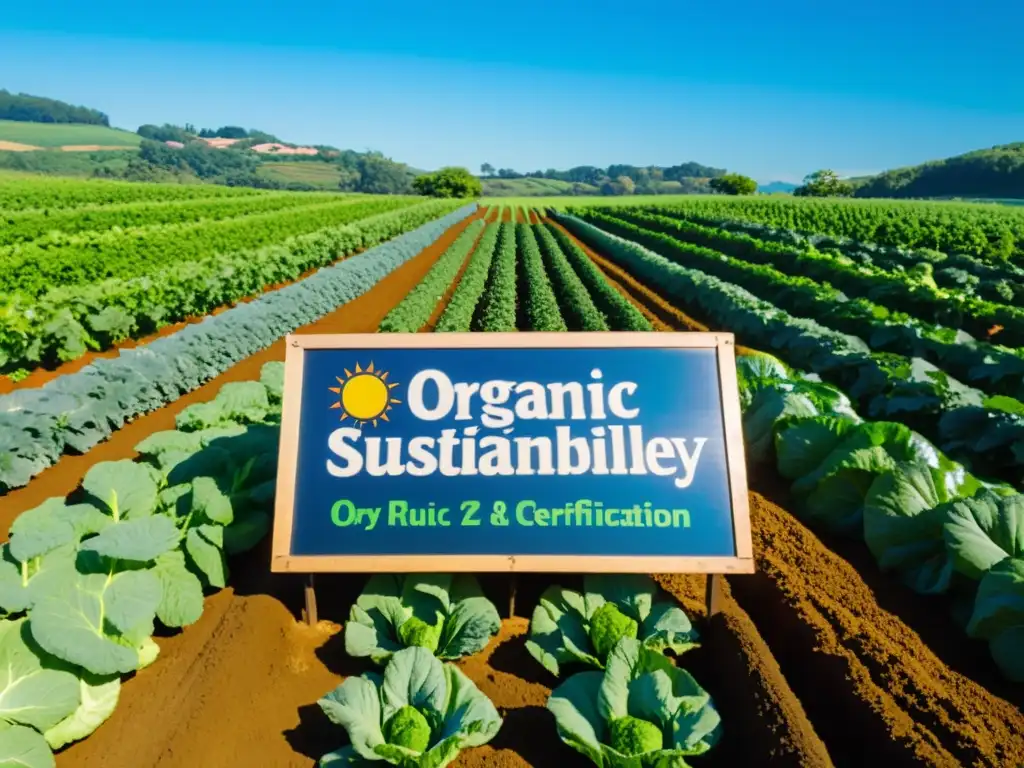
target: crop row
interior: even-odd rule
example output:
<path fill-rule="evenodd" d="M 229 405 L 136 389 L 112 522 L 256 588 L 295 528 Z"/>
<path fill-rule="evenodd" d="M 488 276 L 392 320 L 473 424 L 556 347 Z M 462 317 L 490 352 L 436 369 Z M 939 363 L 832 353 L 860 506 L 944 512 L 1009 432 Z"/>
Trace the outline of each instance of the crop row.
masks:
<path fill-rule="evenodd" d="M 688 216 L 750 220 L 781 228 L 846 237 L 861 241 L 908 248 L 929 248 L 951 253 L 962 253 L 996 260 L 1024 257 L 1024 211 L 1007 206 L 888 200 L 869 200 L 737 198 L 694 197 L 664 206 Z"/>
<path fill-rule="evenodd" d="M 482 295 L 489 275 L 500 232 L 500 224 L 490 222 L 486 227 L 474 251 L 458 285 L 435 327 L 435 332 L 469 332 L 472 326 L 473 318 Z"/>
<path fill-rule="evenodd" d="M 76 372 L 59 377 L 40 388 L 19 390 L 0 398 L 0 491 L 22 486 L 43 469 L 55 463 L 65 451 L 85 452 L 130 419 L 157 408 L 194 389 L 289 332 L 323 316 L 368 290 L 379 280 L 438 238 L 447 228 L 471 214 L 476 205 L 466 206 L 360 255 L 328 267 L 303 280 L 185 328 L 172 335 L 137 348 L 122 350 L 116 358 L 98 360 Z M 433 216 L 458 204 L 452 201 L 439 201 L 432 211 Z"/>
<path fill-rule="evenodd" d="M 534 227 L 526 223 L 519 223 L 515 225 L 521 278 L 520 284 L 523 288 L 520 301 L 524 303 L 523 310 L 524 318 L 530 330 L 537 331 L 567 331 L 567 326 L 560 313 L 559 303 L 546 273 L 544 262 L 534 232 Z"/>
<path fill-rule="evenodd" d="M 415 204 L 422 198 L 396 197 L 349 198 L 292 209 L 217 221 L 162 225 L 141 229 L 72 235 L 59 242 L 44 241 L 11 247 L 0 253 L 0 292 L 18 292 L 35 298 L 55 286 L 79 285 L 117 277 L 121 278 L 141 276 L 167 265 L 191 261 L 212 255 L 272 245 L 290 237 L 351 222 L 372 215 Z"/>
<path fill-rule="evenodd" d="M 158 202 L 217 197 L 254 197 L 266 195 L 267 191 L 241 187 L 224 187 L 205 185 L 135 183 L 94 179 L 85 180 L 49 177 L 18 177 L 0 178 L 0 222 L 9 212 L 29 210 L 59 210 L 89 205 L 109 205 L 145 201 Z"/>
<path fill-rule="evenodd" d="M 803 248 L 811 247 L 823 252 L 841 255 L 853 260 L 856 264 L 879 267 L 891 272 L 915 272 L 926 264 L 931 265 L 935 282 L 939 286 L 956 290 L 994 302 L 1017 307 L 1024 302 L 1024 268 L 1010 262 L 988 261 L 965 254 L 950 254 L 930 249 L 908 249 L 863 242 L 849 238 L 779 228 L 753 221 L 722 219 L 685 215 L 673 209 L 654 206 L 642 208 L 648 212 L 677 217 L 712 228 L 744 233 L 758 239 Z"/>
<path fill-rule="evenodd" d="M 532 228 L 537 236 L 544 258 L 544 267 L 555 291 L 558 303 L 569 329 L 579 331 L 608 331 L 609 327 L 602 314 L 593 301 L 580 277 L 573 268 L 558 242 L 546 226 L 541 225 Z"/>
<path fill-rule="evenodd" d="M 479 303 L 472 330 L 495 332 L 516 332 L 517 306 L 516 244 L 515 224 L 503 221 L 500 225 L 500 236 L 484 292 Z"/>
<path fill-rule="evenodd" d="M 863 337 L 872 349 L 928 359 L 944 371 L 959 377 L 992 394 L 1010 396 L 997 399 L 998 407 L 1024 413 L 1024 404 L 1011 398 L 1024 397 L 1024 354 L 974 339 L 961 332 L 931 325 L 904 314 L 894 312 L 865 298 L 850 300 L 828 282 L 815 282 L 828 273 L 828 257 L 812 254 L 798 256 L 788 264 L 792 273 L 805 272 L 807 277 L 788 274 L 773 267 L 768 259 L 733 248 L 729 248 L 737 257 L 682 241 L 676 236 L 663 233 L 658 217 L 610 216 L 588 211 L 582 218 L 600 224 L 610 231 L 643 244 L 673 261 L 713 274 L 750 290 L 784 309 L 813 319 L 837 330 Z M 786 263 L 786 258 L 780 256 L 775 263 Z M 878 292 L 885 292 L 886 285 L 881 283 Z"/>
<path fill-rule="evenodd" d="M 338 194 L 274 193 L 257 196 L 218 197 L 151 202 L 147 201 L 105 206 L 98 206 L 50 211 L 26 211 L 7 214 L 0 232 L 0 247 L 36 240 L 50 233 L 60 233 L 57 238 L 81 232 L 131 228 L 155 225 L 218 220 L 347 199 Z"/>
<path fill-rule="evenodd" d="M 610 284 L 601 271 L 580 247 L 557 226 L 546 222 L 543 226 L 549 234 L 553 235 L 555 242 L 588 291 L 591 299 L 604 316 L 606 322 L 610 329 L 618 331 L 652 331 L 652 326 L 632 302 L 623 296 L 614 286 Z"/>
<path fill-rule="evenodd" d="M 708 324 L 733 331 L 748 347 L 776 351 L 789 365 L 812 371 L 845 391 L 870 418 L 897 418 L 936 440 L 947 453 L 977 468 L 1021 482 L 1020 468 L 1024 463 L 1024 417 L 974 404 L 978 393 L 963 386 L 922 359 L 912 359 L 886 353 L 873 353 L 862 339 L 833 331 L 810 319 L 795 317 L 740 287 L 704 272 L 686 268 L 636 243 L 604 231 L 573 216 L 557 217 L 582 240 L 619 262 L 641 279 L 659 287 L 681 306 L 701 315 Z"/>
<path fill-rule="evenodd" d="M 171 322 L 202 316 L 214 309 L 259 292 L 269 285 L 295 280 L 310 269 L 322 267 L 356 251 L 374 246 L 453 209 L 450 202 L 432 201 L 369 217 L 354 223 L 288 239 L 281 244 L 248 251 L 212 255 L 197 261 L 171 265 L 140 278 L 112 279 L 95 285 L 55 288 L 35 302 L 15 296 L 0 305 L 0 372 L 24 370 L 76 359 L 91 349 L 104 350 L 124 339 L 144 336 Z"/>
<path fill-rule="evenodd" d="M 993 658 L 1006 677 L 1024 683 L 1024 657 L 1019 652 L 1024 642 L 1024 536 L 1024 497 L 1007 486 L 986 484 L 957 465 L 919 435 L 900 423 L 865 422 L 851 409 L 849 400 L 840 392 L 786 367 L 767 354 L 739 358 L 738 365 L 748 462 L 772 465 L 783 479 L 791 483 L 795 514 L 812 524 L 835 533 L 863 537 L 881 569 L 897 574 L 911 589 L 922 594 L 954 593 L 970 607 L 961 624 L 971 637 L 987 641 Z M 871 460 L 864 460 L 865 446 L 871 446 Z"/>
<path fill-rule="evenodd" d="M 485 225 L 482 220 L 476 220 L 467 227 L 446 250 L 419 283 L 383 319 L 378 330 L 382 332 L 392 332 L 413 333 L 419 331 L 429 320 L 447 288 L 455 279 Z"/>
<path fill-rule="evenodd" d="M 909 272 L 891 273 L 879 267 L 857 266 L 817 250 L 763 241 L 746 234 L 713 229 L 702 225 L 649 213 L 619 210 L 612 213 L 616 217 L 693 244 L 708 247 L 743 260 L 772 265 L 783 271 L 827 282 L 851 295 L 874 300 L 923 320 L 963 329 L 976 337 L 985 337 L 993 326 L 1002 326 L 997 338 L 1007 345 L 1024 346 L 1024 310 L 970 296 L 957 289 L 939 289 L 932 278 L 932 266 L 924 265 Z"/>
<path fill-rule="evenodd" d="M 284 372 L 281 362 L 264 365 L 260 380 L 226 384 L 212 401 L 191 406 L 177 415 L 176 429 L 152 434 L 136 447 L 141 459 L 95 463 L 84 476 L 76 504 L 57 496 L 22 514 L 11 525 L 10 538 L 0 549 L 0 655 L 5 659 L 5 673 L 0 683 L 4 727 L 0 732 L 0 754 L 4 763 L 35 768 L 54 765 L 52 751 L 86 737 L 111 716 L 118 702 L 122 678 L 156 661 L 160 650 L 152 638 L 156 621 L 172 629 L 196 623 L 204 610 L 204 592 L 227 586 L 227 555 L 251 550 L 269 531 L 274 493 Z"/>

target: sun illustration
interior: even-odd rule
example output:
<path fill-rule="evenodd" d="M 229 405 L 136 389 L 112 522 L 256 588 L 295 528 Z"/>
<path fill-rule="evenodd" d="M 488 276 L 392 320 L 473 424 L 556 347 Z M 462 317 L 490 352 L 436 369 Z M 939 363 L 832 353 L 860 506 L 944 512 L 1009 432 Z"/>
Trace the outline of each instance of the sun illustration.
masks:
<path fill-rule="evenodd" d="M 389 421 L 387 411 L 391 410 L 393 405 L 402 402 L 391 397 L 391 390 L 400 385 L 387 382 L 388 372 L 375 370 L 372 361 L 364 371 L 357 362 L 354 372 L 344 369 L 345 378 L 336 377 L 340 386 L 328 388 L 339 396 L 339 402 L 332 404 L 331 409 L 342 409 L 341 421 L 350 418 L 357 423 L 371 422 L 376 428 L 378 419 Z"/>

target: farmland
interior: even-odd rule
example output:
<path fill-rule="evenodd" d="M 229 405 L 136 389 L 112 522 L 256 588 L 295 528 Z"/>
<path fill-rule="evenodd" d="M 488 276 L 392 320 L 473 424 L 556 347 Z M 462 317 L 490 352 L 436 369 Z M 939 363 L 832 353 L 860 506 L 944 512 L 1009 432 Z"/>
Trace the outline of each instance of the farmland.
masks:
<path fill-rule="evenodd" d="M 599 595 L 627 611 L 646 604 L 630 651 L 655 670 L 665 648 L 676 656 L 670 675 L 698 685 L 701 717 L 681 718 L 677 696 L 659 700 L 686 729 L 688 765 L 822 765 L 1017 766 L 1024 758 L 1024 309 L 1024 220 L 1016 209 L 971 204 L 674 197 L 467 201 L 12 178 L 0 185 L 0 518 L 9 534 L 0 571 L 0 650 L 17 660 L 19 681 L 5 683 L 45 714 L 30 718 L 1 706 L 0 750 L 19 748 L 43 767 L 52 748 L 59 768 L 111 765 L 309 765 L 347 740 L 318 699 L 386 661 L 399 671 L 410 656 L 359 643 L 360 606 L 408 594 L 402 585 L 342 575 L 318 576 L 321 623 L 303 625 L 301 583 L 267 568 L 286 333 L 725 331 L 736 335 L 757 574 L 727 577 L 722 613 L 706 616 L 703 576 L 652 573 L 650 584 L 611 585 L 577 575 L 521 577 L 513 616 L 507 616 L 508 583 L 497 575 L 480 575 L 480 635 L 444 656 L 469 680 L 487 744 L 463 747 L 453 766 L 587 765 L 558 735 L 570 728 L 574 662 L 608 655 L 594 633 L 582 650 L 556 627 L 552 586 Z M 673 617 L 674 639 L 663 642 L 645 621 L 656 607 Z M 432 587 L 455 605 L 466 584 L 450 579 Z M 565 611 L 583 633 L 599 620 Z M 22 681 L 46 674 L 47 690 Z"/>
<path fill-rule="evenodd" d="M 0 120 L 0 142 L 9 142 L 37 148 L 50 149 L 64 147 L 98 146 L 106 148 L 137 148 L 141 142 L 141 137 L 134 133 L 97 125 L 73 124 L 57 124 L 35 123 Z"/>

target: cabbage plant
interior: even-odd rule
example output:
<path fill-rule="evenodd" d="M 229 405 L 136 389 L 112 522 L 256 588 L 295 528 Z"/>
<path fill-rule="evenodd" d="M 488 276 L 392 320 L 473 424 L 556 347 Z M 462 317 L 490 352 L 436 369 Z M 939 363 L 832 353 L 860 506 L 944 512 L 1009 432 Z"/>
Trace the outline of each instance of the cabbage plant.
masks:
<path fill-rule="evenodd" d="M 1007 557 L 990 568 L 981 579 L 972 615 L 966 631 L 972 637 L 987 640 L 992 657 L 1002 672 L 1008 679 L 1018 682 L 1024 682 L 1024 582 L 1024 559 Z"/>
<path fill-rule="evenodd" d="M 493 704 L 464 673 L 451 664 L 444 664 L 423 647 L 413 647 L 398 651 L 392 655 L 383 673 L 369 672 L 359 677 L 350 677 L 317 703 L 331 721 L 346 729 L 351 744 L 322 757 L 318 765 L 334 768 L 365 765 L 382 761 L 405 768 L 443 768 L 451 763 L 463 748 L 487 744 L 497 733 L 503 723 Z"/>
<path fill-rule="evenodd" d="M 645 647 L 658 651 L 669 649 L 678 654 L 697 646 L 698 634 L 685 613 L 675 602 L 659 598 L 659 588 L 650 577 L 642 575 L 585 575 L 583 594 L 558 586 L 552 586 L 544 592 L 533 614 L 526 646 L 529 653 L 551 673 L 559 676 L 563 664 L 578 663 L 602 669 L 609 653 L 623 637 L 638 639 Z"/>
<path fill-rule="evenodd" d="M 623 638 L 610 653 L 604 672 L 587 671 L 571 676 L 551 694 L 546 707 L 554 714 L 560 739 L 602 768 L 637 768 L 645 766 L 686 766 L 685 757 L 703 754 L 714 746 L 720 738 L 721 719 L 709 696 L 688 672 L 675 666 L 670 659 L 632 638 Z"/>
<path fill-rule="evenodd" d="M 481 651 L 500 628 L 500 618 L 496 608 L 483 594 L 476 578 L 471 575 L 425 574 L 387 575 L 372 576 L 350 611 L 349 621 L 345 628 L 345 647 L 348 654 L 355 657 L 370 657 L 376 664 L 384 664 L 397 652 L 406 647 L 421 647 L 442 659 L 454 659 Z"/>

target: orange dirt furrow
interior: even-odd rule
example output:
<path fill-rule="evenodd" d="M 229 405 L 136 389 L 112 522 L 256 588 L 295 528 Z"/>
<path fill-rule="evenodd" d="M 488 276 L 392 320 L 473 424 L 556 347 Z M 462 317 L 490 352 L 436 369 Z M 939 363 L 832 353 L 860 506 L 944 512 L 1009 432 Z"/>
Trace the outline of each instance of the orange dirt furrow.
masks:
<path fill-rule="evenodd" d="M 464 260 L 458 272 L 446 289 L 428 321 L 418 332 L 432 332 L 443 315 L 460 283 L 464 273 L 474 255 L 486 228 L 485 226 L 477 236 L 469 253 Z"/>

